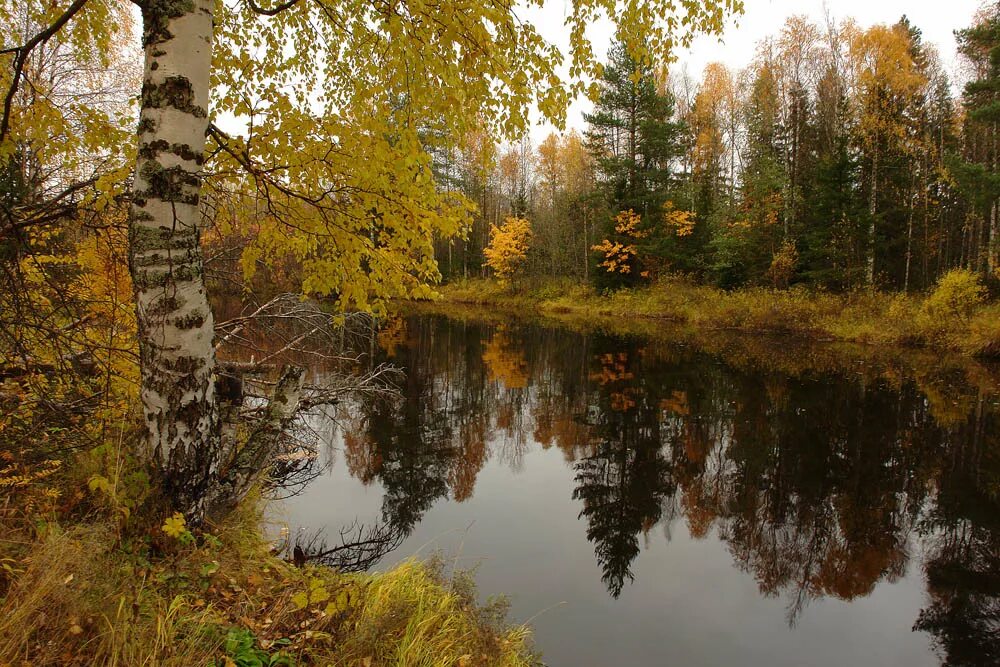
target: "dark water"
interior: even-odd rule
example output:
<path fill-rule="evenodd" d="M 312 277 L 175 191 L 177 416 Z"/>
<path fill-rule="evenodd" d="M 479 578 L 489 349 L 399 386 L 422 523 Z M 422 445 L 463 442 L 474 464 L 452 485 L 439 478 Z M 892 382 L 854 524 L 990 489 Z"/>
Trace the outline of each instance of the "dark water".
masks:
<path fill-rule="evenodd" d="M 758 344 L 758 354 L 710 354 L 661 340 L 582 333 L 530 324 L 478 324 L 425 316 L 397 322 L 380 335 L 380 357 L 405 369 L 402 402 L 342 405 L 337 424 L 319 420 L 313 425 L 328 444 L 330 470 L 285 504 L 288 524 L 335 533 L 355 520 L 391 528 L 402 542 L 376 565 L 379 570 L 414 554 L 441 550 L 460 566 L 476 566 L 480 593 L 510 595 L 512 621 L 532 620 L 538 649 L 548 665 L 1000 665 L 1000 409 L 992 380 L 952 369 L 890 370 L 852 361 L 810 364 L 809 354 L 779 340 Z"/>

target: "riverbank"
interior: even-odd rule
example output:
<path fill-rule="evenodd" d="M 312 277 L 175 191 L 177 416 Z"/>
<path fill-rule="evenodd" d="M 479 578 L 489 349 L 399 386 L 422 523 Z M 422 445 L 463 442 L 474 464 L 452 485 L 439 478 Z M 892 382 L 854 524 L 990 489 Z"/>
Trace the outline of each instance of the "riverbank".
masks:
<path fill-rule="evenodd" d="M 517 313 L 534 312 L 557 318 L 636 319 L 668 321 L 686 330 L 722 330 L 789 335 L 823 341 L 837 341 L 875 345 L 941 348 L 976 357 L 1000 358 L 1000 303 L 968 301 L 966 292 L 946 286 L 929 295 L 909 295 L 862 291 L 838 294 L 800 289 L 778 290 L 761 288 L 727 291 L 674 279 L 647 287 L 602 294 L 590 286 L 566 281 L 553 281 L 515 290 L 501 286 L 495 281 L 478 279 L 447 284 L 438 289 L 445 303 L 484 305 Z"/>
<path fill-rule="evenodd" d="M 448 572 L 438 561 L 408 561 L 384 573 L 342 574 L 323 566 L 296 566 L 278 557 L 261 534 L 261 501 L 248 502 L 222 525 L 191 532 L 179 518 L 149 523 L 121 501 L 143 483 L 140 475 L 80 477 L 81 461 L 51 459 L 31 463 L 4 455 L 0 469 L 0 665 L 146 665 L 169 666 L 216 665 L 248 667 L 262 665 L 500 665 L 518 667 L 534 664 L 527 627 L 505 625 L 503 605 L 479 606 L 469 576 Z"/>

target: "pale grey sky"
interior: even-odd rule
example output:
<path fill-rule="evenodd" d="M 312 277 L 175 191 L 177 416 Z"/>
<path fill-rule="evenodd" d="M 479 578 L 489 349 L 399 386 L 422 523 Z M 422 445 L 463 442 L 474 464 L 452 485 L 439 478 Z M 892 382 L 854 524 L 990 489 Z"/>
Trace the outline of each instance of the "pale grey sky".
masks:
<path fill-rule="evenodd" d="M 698 81 L 705 64 L 720 61 L 735 69 L 743 68 L 752 59 L 757 41 L 776 34 L 789 16 L 800 14 L 823 26 L 827 13 L 838 22 L 851 17 L 864 27 L 880 23 L 894 23 L 905 14 L 915 26 L 922 31 L 925 42 L 936 45 L 949 75 L 956 75 L 956 46 L 953 32 L 968 25 L 983 0 L 744 0 L 745 10 L 742 16 L 730 19 L 721 38 L 699 37 L 690 49 L 679 52 L 680 64 L 686 63 L 690 75 Z M 565 5 L 552 1 L 542 9 L 528 12 L 526 18 L 536 24 L 544 36 L 558 45 L 566 52 Z M 610 25 L 596 25 L 591 32 L 596 54 L 606 52 L 612 33 Z M 591 106 L 586 100 L 578 100 L 570 109 L 567 121 L 567 127 L 583 128 L 582 112 Z M 531 137 L 538 143 L 554 128 L 550 126 L 535 126 Z"/>

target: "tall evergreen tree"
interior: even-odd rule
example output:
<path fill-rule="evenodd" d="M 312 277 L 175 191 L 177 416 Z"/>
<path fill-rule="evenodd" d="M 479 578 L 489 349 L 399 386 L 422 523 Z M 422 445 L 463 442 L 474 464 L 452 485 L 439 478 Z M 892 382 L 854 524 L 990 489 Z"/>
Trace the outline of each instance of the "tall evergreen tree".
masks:
<path fill-rule="evenodd" d="M 728 214 L 736 218 L 717 225 L 717 232 L 712 244 L 715 252 L 713 268 L 717 282 L 724 286 L 736 286 L 761 278 L 766 272 L 781 243 L 788 235 L 788 220 L 785 199 L 788 193 L 788 178 L 782 158 L 784 139 L 784 131 L 779 120 L 779 100 L 775 73 L 770 65 L 764 64 L 757 73 L 748 102 L 744 110 L 747 141 L 739 204 L 738 208 Z"/>
<path fill-rule="evenodd" d="M 976 246 L 984 248 L 984 252 L 969 253 L 968 263 L 993 275 L 998 269 L 998 247 L 1000 243 L 998 227 L 998 199 L 1000 195 L 1000 172 L 998 168 L 997 125 L 1000 120 L 1000 4 L 994 4 L 977 24 L 956 33 L 960 53 L 973 64 L 977 77 L 966 85 L 964 92 L 965 103 L 968 111 L 967 146 L 965 159 L 953 162 L 954 171 L 961 188 L 980 218 L 975 222 L 987 221 L 985 230 L 976 229 Z"/>
<path fill-rule="evenodd" d="M 610 49 L 608 62 L 598 83 L 601 91 L 593 113 L 583 115 L 589 126 L 585 136 L 587 148 L 594 156 L 599 183 L 603 189 L 610 215 L 606 216 L 606 237 L 634 245 L 639 238 L 648 254 L 665 260 L 670 248 L 662 242 L 671 232 L 663 223 L 663 206 L 673 185 L 674 170 L 681 152 L 681 124 L 674 119 L 675 102 L 671 94 L 661 89 L 652 67 L 633 58 L 622 43 L 616 42 Z M 642 220 L 630 236 L 615 227 L 615 215 L 631 210 Z M 615 274 L 596 270 L 595 275 L 627 283 L 635 282 L 639 277 L 639 271 Z"/>
<path fill-rule="evenodd" d="M 809 282 L 831 288 L 843 288 L 863 282 L 864 238 L 862 223 L 865 213 L 860 191 L 860 175 L 858 161 L 850 146 L 851 117 L 845 88 L 836 69 L 830 65 L 817 85 L 815 163 L 813 169 L 804 180 L 804 226 L 800 241 L 801 273 Z"/>
<path fill-rule="evenodd" d="M 664 191 L 670 184 L 673 165 L 680 153 L 680 124 L 674 121 L 674 101 L 671 94 L 659 91 L 653 68 L 635 60 L 620 41 L 612 45 L 599 84 L 601 91 L 592 114 L 583 114 L 588 126 L 586 138 L 588 148 L 595 157 L 600 178 L 605 188 L 610 207 L 615 211 L 631 209 L 644 217 L 656 211 L 662 203 Z"/>

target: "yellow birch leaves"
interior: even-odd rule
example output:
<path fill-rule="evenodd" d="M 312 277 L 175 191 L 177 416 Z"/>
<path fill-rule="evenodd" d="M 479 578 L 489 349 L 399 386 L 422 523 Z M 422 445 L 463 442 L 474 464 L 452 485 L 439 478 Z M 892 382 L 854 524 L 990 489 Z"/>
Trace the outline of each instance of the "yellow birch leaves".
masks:
<path fill-rule="evenodd" d="M 532 237 L 532 230 L 529 221 L 523 218 L 515 217 L 509 217 L 499 226 L 491 224 L 489 245 L 484 251 L 487 265 L 493 270 L 499 282 L 503 285 L 509 284 L 512 278 L 525 261 Z"/>

